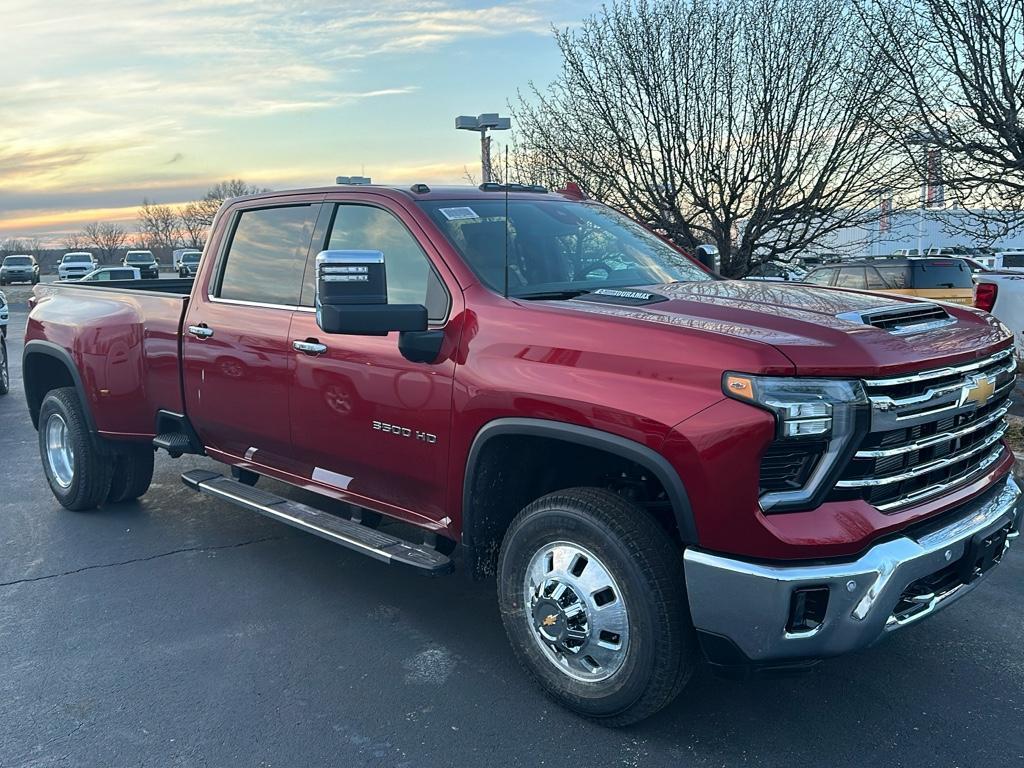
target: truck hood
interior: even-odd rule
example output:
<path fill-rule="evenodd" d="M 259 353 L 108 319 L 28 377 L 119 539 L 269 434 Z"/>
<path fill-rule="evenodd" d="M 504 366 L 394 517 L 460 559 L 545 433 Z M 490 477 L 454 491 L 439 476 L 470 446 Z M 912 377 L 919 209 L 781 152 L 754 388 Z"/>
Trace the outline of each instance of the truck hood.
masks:
<path fill-rule="evenodd" d="M 623 292 L 649 292 L 666 300 L 642 303 L 629 298 L 588 294 L 576 299 L 556 302 L 560 307 L 646 323 L 658 323 L 728 335 L 773 346 L 791 360 L 800 375 L 882 375 L 939 366 L 977 357 L 1009 343 L 1011 336 L 1003 325 L 986 313 L 951 304 L 922 302 L 909 297 L 790 284 L 755 281 L 718 280 L 714 281 L 644 286 Z M 939 304 L 956 322 L 916 333 L 898 334 L 866 324 L 856 315 L 852 320 L 848 314 L 914 303 Z"/>

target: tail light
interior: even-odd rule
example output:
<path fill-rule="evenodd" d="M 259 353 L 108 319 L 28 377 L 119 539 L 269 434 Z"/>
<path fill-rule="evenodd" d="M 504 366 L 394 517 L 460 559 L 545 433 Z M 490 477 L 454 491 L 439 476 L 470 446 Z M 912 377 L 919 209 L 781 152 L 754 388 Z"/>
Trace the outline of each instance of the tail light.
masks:
<path fill-rule="evenodd" d="M 974 307 L 990 313 L 994 306 L 998 292 L 998 285 L 994 283 L 979 283 L 975 285 L 974 294 Z"/>

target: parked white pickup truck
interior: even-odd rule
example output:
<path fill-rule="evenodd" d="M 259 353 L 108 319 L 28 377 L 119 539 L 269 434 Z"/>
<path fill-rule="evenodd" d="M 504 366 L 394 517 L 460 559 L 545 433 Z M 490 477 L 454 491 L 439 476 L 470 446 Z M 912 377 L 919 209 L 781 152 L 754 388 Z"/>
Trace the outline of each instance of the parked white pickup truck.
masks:
<path fill-rule="evenodd" d="M 1012 331 L 1018 359 L 1024 360 L 1024 272 L 1017 273 L 1009 272 L 986 272 L 974 273 L 975 291 L 974 306 L 991 313 Z"/>

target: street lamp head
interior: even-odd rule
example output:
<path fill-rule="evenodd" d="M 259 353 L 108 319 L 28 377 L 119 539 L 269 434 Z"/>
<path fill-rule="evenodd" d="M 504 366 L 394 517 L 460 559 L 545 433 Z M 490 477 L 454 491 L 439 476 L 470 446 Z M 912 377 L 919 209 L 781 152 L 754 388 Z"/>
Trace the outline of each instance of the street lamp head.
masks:
<path fill-rule="evenodd" d="M 507 130 L 511 128 L 511 120 L 507 117 L 502 117 L 495 113 L 484 113 L 477 116 L 458 116 L 455 120 L 455 129 L 468 130 L 483 132 L 490 130 Z"/>

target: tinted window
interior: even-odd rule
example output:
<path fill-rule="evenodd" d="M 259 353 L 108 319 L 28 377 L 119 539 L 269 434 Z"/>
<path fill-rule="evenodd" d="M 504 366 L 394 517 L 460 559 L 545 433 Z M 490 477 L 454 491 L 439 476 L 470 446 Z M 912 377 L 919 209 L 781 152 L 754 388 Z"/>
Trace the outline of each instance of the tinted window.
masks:
<path fill-rule="evenodd" d="M 440 280 L 432 268 L 427 256 L 415 238 L 398 218 L 384 209 L 364 205 L 342 204 L 337 207 L 326 248 L 337 250 L 375 250 L 384 253 L 388 298 L 390 304 L 424 304 L 431 320 L 442 320 L 448 311 L 448 297 Z M 313 289 L 312 284 L 305 295 L 306 303 L 312 305 Z"/>
<path fill-rule="evenodd" d="M 181 257 L 181 261 L 187 264 L 198 263 L 200 259 L 201 254 L 197 252 L 195 253 L 189 253 L 185 254 Z"/>
<path fill-rule="evenodd" d="M 968 266 L 964 261 L 956 259 L 917 262 L 913 264 L 913 288 L 918 289 L 945 288 L 973 288 L 973 282 L 971 272 Z"/>
<path fill-rule="evenodd" d="M 884 280 L 879 274 L 875 268 L 870 267 L 866 269 L 867 288 L 870 290 L 878 290 L 885 289 L 889 287 Z"/>
<path fill-rule="evenodd" d="M 550 200 L 514 199 L 508 202 L 499 194 L 492 199 L 452 200 L 420 203 L 441 231 L 486 285 L 502 293 L 507 282 L 510 295 L 525 296 L 571 291 L 584 292 L 604 287 L 611 288 L 712 279 L 705 271 L 637 223 L 601 204 Z"/>
<path fill-rule="evenodd" d="M 816 285 L 830 285 L 834 275 L 837 270 L 833 269 L 817 269 L 809 274 L 805 279 L 804 282 Z"/>
<path fill-rule="evenodd" d="M 836 287 L 854 289 L 863 289 L 866 287 L 865 280 L 865 269 L 862 267 L 850 267 L 839 270 L 839 276 L 836 282 Z"/>
<path fill-rule="evenodd" d="M 905 289 L 909 287 L 909 282 L 910 272 L 909 267 L 903 266 L 879 266 L 877 270 L 887 289 Z"/>
<path fill-rule="evenodd" d="M 74 263 L 91 262 L 91 256 L 83 254 L 72 254 L 63 256 L 63 263 Z"/>
<path fill-rule="evenodd" d="M 297 305 L 317 208 L 310 206 L 290 206 L 245 211 L 240 214 L 226 258 L 218 294 L 221 298 L 284 305 Z"/>
<path fill-rule="evenodd" d="M 1024 267 L 1024 256 L 1020 255 L 1007 255 L 1003 257 L 1003 266 L 1009 268 L 1017 268 Z"/>
<path fill-rule="evenodd" d="M 9 266 L 27 266 L 31 265 L 32 261 L 30 257 L 18 256 L 9 256 L 4 259 L 3 264 Z"/>

